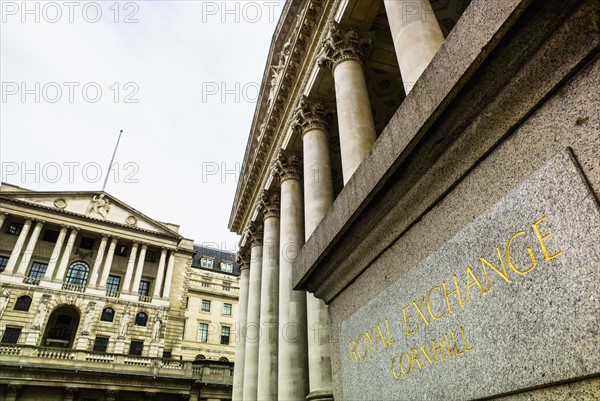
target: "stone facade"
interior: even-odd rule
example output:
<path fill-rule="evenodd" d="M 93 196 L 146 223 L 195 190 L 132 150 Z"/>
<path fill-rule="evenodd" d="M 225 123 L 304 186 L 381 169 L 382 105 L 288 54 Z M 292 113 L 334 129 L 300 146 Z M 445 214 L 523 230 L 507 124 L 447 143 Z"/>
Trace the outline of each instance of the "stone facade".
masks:
<path fill-rule="evenodd" d="M 328 400 L 527 398 L 566 399 L 575 390 L 581 399 L 594 399 L 599 387 L 598 294 L 600 161 L 599 81 L 600 7 L 596 1 L 432 1 L 356 0 L 344 1 L 288 0 L 274 37 L 230 219 L 230 229 L 242 235 L 240 255 L 249 255 L 249 274 L 239 282 L 249 298 L 240 301 L 240 312 L 248 327 L 245 345 L 237 348 L 238 355 L 244 355 L 243 380 L 234 385 L 233 400 L 293 399 Z M 276 65 L 279 79 L 272 80 L 270 73 Z M 272 377 L 284 385 L 274 388 Z M 280 205 L 275 214 L 272 199 Z"/>
<path fill-rule="evenodd" d="M 208 275 L 228 278 L 229 288 L 223 289 L 222 283 L 203 297 L 228 300 L 230 316 L 208 316 L 211 324 L 221 326 L 225 318 L 232 324 L 237 310 L 237 276 L 214 270 L 200 275 L 192 264 L 197 250 L 191 241 L 178 234 L 178 226 L 153 220 L 106 193 L 76 192 L 36 192 L 3 183 L 0 189 L 0 356 L 0 400 L 116 400 L 231 399 L 234 343 L 224 346 L 219 338 L 209 338 L 203 345 L 196 336 L 189 338 L 188 331 L 200 317 L 200 309 L 190 310 L 199 293 L 196 283 Z M 197 359 L 201 344 L 210 349 L 203 360 Z M 228 359 L 219 360 L 227 353 Z"/>

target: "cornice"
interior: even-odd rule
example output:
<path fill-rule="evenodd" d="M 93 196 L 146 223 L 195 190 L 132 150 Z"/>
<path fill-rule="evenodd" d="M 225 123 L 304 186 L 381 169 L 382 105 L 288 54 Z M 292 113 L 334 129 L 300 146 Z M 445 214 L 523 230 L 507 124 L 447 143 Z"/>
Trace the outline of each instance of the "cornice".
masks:
<path fill-rule="evenodd" d="M 293 101 L 292 95 L 299 82 L 298 78 L 302 71 L 302 66 L 306 58 L 307 50 L 314 39 L 314 31 L 319 22 L 320 14 L 322 8 L 331 5 L 323 0 L 292 0 L 286 14 L 283 14 L 279 24 L 290 25 L 285 37 L 277 36 L 271 49 L 271 53 L 263 81 L 260 101 L 256 109 L 249 140 L 244 159 L 242 174 L 239 181 L 230 218 L 229 226 L 230 230 L 241 233 L 253 210 L 253 204 L 260 194 L 261 184 L 265 179 L 265 167 L 277 148 L 278 138 L 282 135 L 277 135 L 288 122 L 285 111 Z M 283 64 L 279 65 L 275 63 L 274 44 L 279 44 L 278 62 L 285 58 Z M 271 72 L 279 74 L 278 80 L 274 80 Z M 277 84 L 276 90 L 271 90 L 273 82 Z M 268 87 L 270 95 L 265 95 Z M 278 30 L 277 34 L 281 35 L 282 31 Z"/>
<path fill-rule="evenodd" d="M 103 224 L 134 232 L 149 234 L 165 238 L 173 239 L 179 241 L 184 240 L 184 237 L 145 229 L 107 220 L 104 220 L 88 216 L 78 213 L 72 212 L 38 204 L 8 197 L 0 196 L 0 201 L 3 203 L 9 203 L 31 207 L 60 215 L 64 215 L 78 218 L 90 222 Z M 4 211 L 2 212 L 4 213 L 12 214 L 11 213 Z"/>

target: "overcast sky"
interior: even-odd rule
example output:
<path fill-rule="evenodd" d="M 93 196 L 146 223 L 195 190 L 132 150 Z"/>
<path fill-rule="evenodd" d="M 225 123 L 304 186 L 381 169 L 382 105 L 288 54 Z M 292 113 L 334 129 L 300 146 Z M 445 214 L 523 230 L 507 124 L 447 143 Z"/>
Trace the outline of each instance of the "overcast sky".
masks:
<path fill-rule="evenodd" d="M 69 191 L 101 189 L 119 131 L 125 130 L 115 159 L 116 175 L 111 173 L 106 191 L 153 218 L 180 224 L 180 233 L 198 243 L 216 243 L 227 249 L 234 249 L 238 238 L 226 229 L 242 160 L 271 39 L 283 6 L 283 1 L 168 1 L 26 2 L 1 0 L 2 12 L 0 60 L 2 89 L 0 120 L 0 157 L 3 181 L 35 190 Z"/>

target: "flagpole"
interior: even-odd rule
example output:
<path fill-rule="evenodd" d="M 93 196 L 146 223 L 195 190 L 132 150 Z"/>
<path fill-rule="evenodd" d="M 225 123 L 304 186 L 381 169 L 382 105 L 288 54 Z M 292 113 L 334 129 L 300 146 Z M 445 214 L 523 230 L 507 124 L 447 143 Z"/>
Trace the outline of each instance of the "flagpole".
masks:
<path fill-rule="evenodd" d="M 114 160 L 119 144 L 123 130 L 120 130 L 120 131 L 116 145 L 110 162 L 102 189 L 102 192 L 104 192 L 108 181 L 109 176 Z"/>

